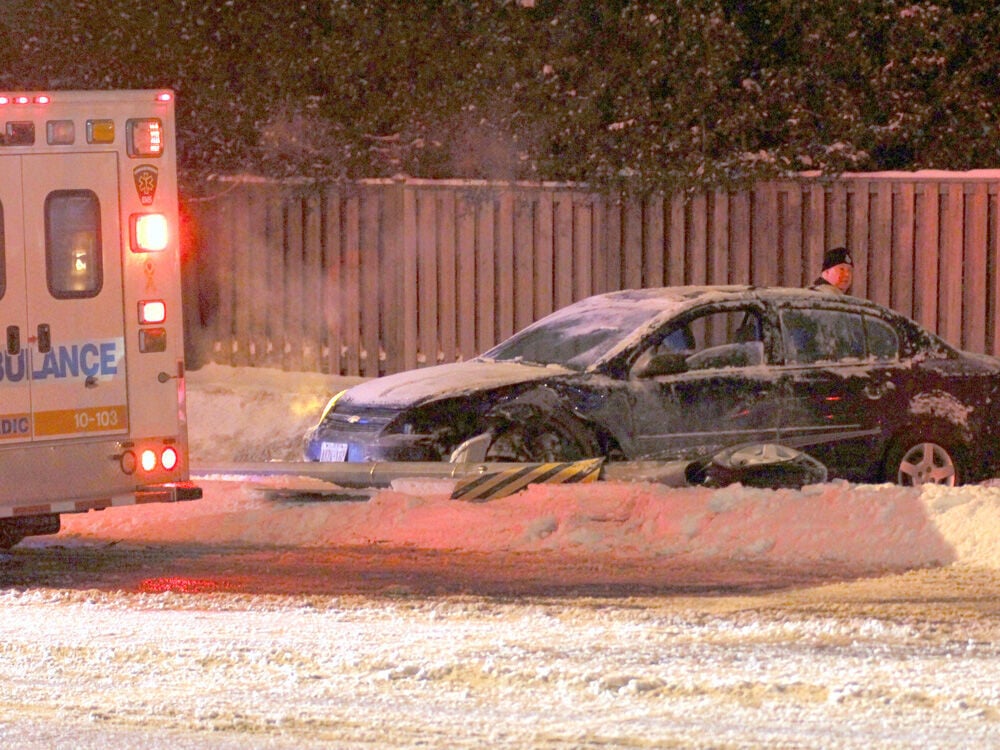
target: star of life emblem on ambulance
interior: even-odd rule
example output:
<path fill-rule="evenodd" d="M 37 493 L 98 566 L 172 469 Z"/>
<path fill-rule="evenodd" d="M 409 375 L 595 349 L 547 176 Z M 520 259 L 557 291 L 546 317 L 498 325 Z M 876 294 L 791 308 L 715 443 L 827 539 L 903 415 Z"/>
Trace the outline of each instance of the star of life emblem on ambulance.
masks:
<path fill-rule="evenodd" d="M 158 175 L 158 171 L 156 167 L 149 165 L 139 165 L 133 171 L 134 181 L 138 196 L 142 205 L 147 206 L 152 204 L 154 198 L 157 185 Z"/>

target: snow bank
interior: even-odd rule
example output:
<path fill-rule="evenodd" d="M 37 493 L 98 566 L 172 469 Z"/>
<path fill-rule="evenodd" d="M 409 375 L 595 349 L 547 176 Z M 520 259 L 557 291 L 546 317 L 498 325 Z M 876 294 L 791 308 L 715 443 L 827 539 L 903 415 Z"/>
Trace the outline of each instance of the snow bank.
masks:
<path fill-rule="evenodd" d="M 511 497 L 478 504 L 450 500 L 451 483 L 438 481 L 397 482 L 393 489 L 372 492 L 369 500 L 324 501 L 282 498 L 255 485 L 203 477 L 204 499 L 191 503 L 120 508 L 64 518 L 62 538 L 97 539 L 138 542 L 315 546 L 380 544 L 442 550 L 550 552 L 562 555 L 729 563 L 747 561 L 795 566 L 836 565 L 861 569 L 918 567 L 956 563 L 1000 569 L 1000 481 L 963 488 L 904 488 L 891 485 L 855 485 L 838 481 L 797 490 L 669 488 L 653 484 L 600 482 L 589 485 L 535 485 Z M 344 381 L 331 377 L 211 366 L 189 377 L 189 410 L 193 461 L 297 459 L 300 435 Z M 279 489 L 281 479 L 260 479 Z"/>

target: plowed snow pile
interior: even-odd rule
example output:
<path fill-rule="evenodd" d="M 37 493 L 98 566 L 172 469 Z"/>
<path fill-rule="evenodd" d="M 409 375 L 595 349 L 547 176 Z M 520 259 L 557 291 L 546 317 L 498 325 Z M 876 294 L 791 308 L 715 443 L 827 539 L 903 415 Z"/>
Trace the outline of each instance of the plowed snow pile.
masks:
<path fill-rule="evenodd" d="M 205 499 L 192 503 L 125 508 L 64 518 L 64 535 L 124 540 L 285 545 L 346 545 L 375 543 L 422 548 L 480 551 L 554 551 L 560 554 L 611 557 L 772 562 L 787 565 L 846 564 L 863 568 L 903 568 L 957 563 L 1000 568 L 1000 485 L 920 489 L 832 482 L 796 490 L 669 488 L 653 484 L 603 482 L 580 486 L 535 485 L 511 497 L 476 505 L 449 499 L 451 483 L 436 481 L 401 481 L 367 501 L 299 502 L 272 498 L 269 494 L 205 477 Z M 189 374 L 189 410 L 193 462 L 298 458 L 300 435 L 316 418 L 327 398 L 346 382 L 323 376 L 209 366 Z"/>

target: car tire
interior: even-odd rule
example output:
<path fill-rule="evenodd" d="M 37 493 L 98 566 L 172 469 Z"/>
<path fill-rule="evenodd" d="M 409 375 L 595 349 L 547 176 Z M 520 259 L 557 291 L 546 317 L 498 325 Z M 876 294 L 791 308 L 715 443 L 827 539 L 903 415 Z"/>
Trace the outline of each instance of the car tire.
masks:
<path fill-rule="evenodd" d="M 600 455 L 597 444 L 589 430 L 578 420 L 569 416 L 553 414 L 544 414 L 533 408 L 525 408 L 507 411 L 502 421 L 494 422 L 490 429 L 494 436 L 486 455 L 486 461 L 517 462 L 558 462 L 582 460 Z"/>
<path fill-rule="evenodd" d="M 887 454 L 883 474 L 884 481 L 907 486 L 916 486 L 927 483 L 955 486 L 965 481 L 965 471 L 964 454 L 958 441 L 941 430 L 926 429 L 907 432 L 896 438 Z"/>
<path fill-rule="evenodd" d="M 749 487 L 772 489 L 789 488 L 800 488 L 806 485 L 826 482 L 828 475 L 825 465 L 805 453 L 787 446 L 771 443 L 751 443 L 731 447 L 716 453 L 702 470 L 689 474 L 689 481 L 696 476 L 704 486 L 721 487 L 736 483 Z"/>

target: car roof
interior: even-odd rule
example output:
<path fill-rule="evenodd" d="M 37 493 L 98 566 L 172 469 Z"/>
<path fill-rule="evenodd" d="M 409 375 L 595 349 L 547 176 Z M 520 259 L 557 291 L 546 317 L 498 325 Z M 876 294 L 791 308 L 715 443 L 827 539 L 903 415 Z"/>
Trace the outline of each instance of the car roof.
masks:
<path fill-rule="evenodd" d="M 623 299 L 661 302 L 675 312 L 707 303 L 754 298 L 760 298 L 774 303 L 804 301 L 836 302 L 890 312 L 882 306 L 867 299 L 845 295 L 836 295 L 807 288 L 745 285 L 681 285 L 675 286 L 628 289 L 596 295 L 591 299 Z"/>

